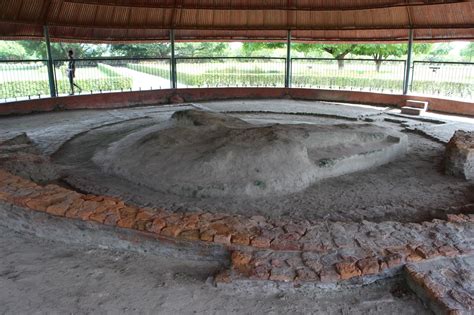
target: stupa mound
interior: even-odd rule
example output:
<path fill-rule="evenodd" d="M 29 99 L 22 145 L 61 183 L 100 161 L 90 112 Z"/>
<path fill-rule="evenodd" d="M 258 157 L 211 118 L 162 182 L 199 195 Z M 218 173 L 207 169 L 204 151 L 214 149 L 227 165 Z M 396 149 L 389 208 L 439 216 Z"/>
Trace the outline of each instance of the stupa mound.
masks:
<path fill-rule="evenodd" d="M 254 125 L 237 118 L 222 114 L 193 110 L 188 110 L 175 113 L 166 127 L 155 126 L 140 130 L 131 134 L 96 153 L 93 159 L 105 172 L 117 175 L 137 184 L 146 186 L 156 190 L 182 195 L 201 197 L 256 197 L 300 191 L 319 180 L 365 169 L 386 163 L 405 153 L 407 148 L 407 139 L 405 135 L 368 124 L 345 124 L 325 126 L 304 124 L 296 125 Z"/>

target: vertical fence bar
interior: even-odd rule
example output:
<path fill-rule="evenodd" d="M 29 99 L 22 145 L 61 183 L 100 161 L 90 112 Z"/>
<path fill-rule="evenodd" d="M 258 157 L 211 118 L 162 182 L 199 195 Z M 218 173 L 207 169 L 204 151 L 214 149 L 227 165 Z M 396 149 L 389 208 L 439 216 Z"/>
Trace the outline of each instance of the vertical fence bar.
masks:
<path fill-rule="evenodd" d="M 176 89 L 177 87 L 177 76 L 176 67 L 175 48 L 175 36 L 174 29 L 171 29 L 170 32 L 171 53 L 171 73 L 172 89 Z"/>
<path fill-rule="evenodd" d="M 287 47 L 286 62 L 285 81 L 285 86 L 286 88 L 290 88 L 291 86 L 291 30 L 288 30 L 287 35 Z"/>
<path fill-rule="evenodd" d="M 44 34 L 46 45 L 48 62 L 47 60 L 48 77 L 49 81 L 50 93 L 51 97 L 55 97 L 57 96 L 56 92 L 56 88 L 54 76 L 54 67 L 52 54 L 51 49 L 48 26 L 44 26 Z"/>
<path fill-rule="evenodd" d="M 412 63 L 413 43 L 413 29 L 410 29 L 409 32 L 408 48 L 407 57 L 405 68 L 405 74 L 403 88 L 403 93 L 405 96 L 408 92 L 410 83 L 412 67 Z"/>

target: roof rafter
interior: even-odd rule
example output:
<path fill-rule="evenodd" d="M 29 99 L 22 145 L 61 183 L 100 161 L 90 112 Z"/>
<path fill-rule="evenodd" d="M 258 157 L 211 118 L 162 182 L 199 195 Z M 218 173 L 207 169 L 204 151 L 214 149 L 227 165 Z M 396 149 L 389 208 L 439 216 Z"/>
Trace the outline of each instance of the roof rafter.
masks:
<path fill-rule="evenodd" d="M 337 6 L 298 6 L 294 4 L 290 5 L 276 6 L 268 6 L 259 4 L 251 5 L 234 5 L 230 7 L 226 5 L 219 5 L 217 2 L 212 5 L 199 3 L 199 0 L 194 3 L 188 3 L 185 1 L 181 1 L 179 9 L 208 10 L 240 10 L 244 11 L 261 10 L 318 11 L 348 11 L 393 8 L 397 7 L 418 6 L 425 6 L 451 4 L 469 2 L 473 0 L 391 0 L 393 1 L 381 1 L 377 4 L 363 5 Z M 97 0 L 65 0 L 66 3 L 106 6 L 117 6 L 133 8 L 156 8 L 169 9 L 176 8 L 176 5 L 168 2 L 156 3 L 152 3 L 144 1 L 137 1 Z"/>

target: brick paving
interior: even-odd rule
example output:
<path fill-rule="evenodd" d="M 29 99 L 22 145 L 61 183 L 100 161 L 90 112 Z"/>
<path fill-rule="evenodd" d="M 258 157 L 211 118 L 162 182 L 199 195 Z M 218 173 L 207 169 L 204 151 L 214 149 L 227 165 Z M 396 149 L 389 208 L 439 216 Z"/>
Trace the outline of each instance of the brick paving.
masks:
<path fill-rule="evenodd" d="M 280 281 L 311 281 L 326 277 L 326 273 L 331 274 L 331 279 L 349 279 L 356 276 L 378 273 L 385 269 L 403 265 L 407 262 L 415 262 L 445 256 L 453 256 L 474 253 L 474 214 L 448 215 L 447 220 L 436 220 L 420 223 L 408 223 L 390 222 L 374 223 L 365 221 L 361 223 L 351 223 L 316 221 L 295 222 L 284 220 L 269 220 L 260 216 L 246 217 L 238 215 L 217 214 L 205 212 L 189 213 L 175 213 L 162 209 L 142 208 L 126 204 L 118 198 L 79 193 L 53 184 L 43 186 L 0 169 L 0 200 L 33 210 L 67 218 L 92 221 L 102 224 L 137 230 L 161 236 L 191 241 L 211 242 L 221 244 L 234 251 L 236 257 L 248 257 L 243 271 L 240 263 L 232 264 L 236 277 L 248 277 L 264 280 L 268 279 Z M 464 210 L 472 211 L 474 206 L 470 205 Z"/>
<path fill-rule="evenodd" d="M 406 268 L 407 279 L 410 286 L 436 313 L 457 314 L 474 314 L 474 256 L 468 257 L 458 257 L 427 262 L 419 264 L 408 264 Z"/>

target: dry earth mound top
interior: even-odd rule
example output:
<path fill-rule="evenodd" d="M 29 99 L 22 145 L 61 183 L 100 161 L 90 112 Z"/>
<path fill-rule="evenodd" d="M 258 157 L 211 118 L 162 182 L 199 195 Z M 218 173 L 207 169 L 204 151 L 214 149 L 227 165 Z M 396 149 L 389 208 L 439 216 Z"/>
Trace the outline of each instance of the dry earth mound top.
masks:
<path fill-rule="evenodd" d="M 175 113 L 166 127 L 155 126 L 140 130 L 127 136 L 95 154 L 93 161 L 105 171 L 125 178 L 137 184 L 144 185 L 153 189 L 181 195 L 205 197 L 258 197 L 300 191 L 319 180 L 369 168 L 386 163 L 406 152 L 407 142 L 405 135 L 368 124 L 343 124 L 327 126 L 301 124 L 295 125 L 272 124 L 268 125 L 254 125 L 237 118 L 222 114 L 193 110 L 186 110 Z"/>

